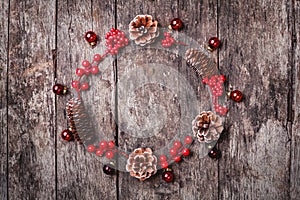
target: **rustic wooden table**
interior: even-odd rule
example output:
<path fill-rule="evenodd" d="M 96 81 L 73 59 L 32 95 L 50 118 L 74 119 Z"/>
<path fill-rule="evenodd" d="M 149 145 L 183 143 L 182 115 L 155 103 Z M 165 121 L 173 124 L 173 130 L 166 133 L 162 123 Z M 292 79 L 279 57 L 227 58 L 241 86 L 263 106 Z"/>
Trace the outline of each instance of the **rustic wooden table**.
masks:
<path fill-rule="evenodd" d="M 300 199 L 300 145 L 299 116 L 300 90 L 299 86 L 300 74 L 300 0 L 238 0 L 186 0 L 134 0 L 72 1 L 2 0 L 0 6 L 1 23 L 0 52 L 0 162 L 0 199 L 194 199 Z M 67 97 L 57 97 L 51 91 L 53 83 L 70 83 L 75 76 L 74 71 L 84 57 L 90 58 L 96 50 L 104 53 L 104 35 L 112 26 L 127 31 L 129 22 L 138 14 L 151 14 L 158 20 L 161 26 L 167 26 L 174 17 L 181 18 L 186 27 L 180 32 L 202 44 L 211 36 L 218 36 L 222 41 L 222 48 L 212 53 L 212 57 L 218 60 L 220 72 L 227 77 L 226 89 L 233 87 L 244 92 L 246 99 L 241 103 L 228 102 L 229 112 L 226 118 L 225 129 L 218 145 L 223 154 L 221 159 L 216 161 L 206 157 L 199 159 L 197 155 L 197 146 L 193 145 L 194 155 L 182 162 L 173 166 L 176 176 L 175 181 L 170 184 L 163 182 L 160 176 L 155 176 L 143 183 L 121 171 L 115 176 L 107 176 L 102 171 L 102 163 L 75 143 L 67 143 L 60 138 L 60 133 L 66 126 L 66 121 L 63 111 Z M 187 77 L 189 81 L 201 91 L 205 89 L 180 58 L 161 54 L 152 56 L 142 52 L 129 53 L 124 58 L 128 65 L 121 65 L 122 60 L 106 66 L 102 69 L 102 80 L 92 77 L 93 89 L 84 96 L 98 128 L 109 138 L 115 136 L 120 148 L 131 150 L 141 145 L 160 146 L 170 138 L 178 128 L 172 119 L 176 120 L 178 104 L 168 104 L 171 98 L 166 98 L 160 93 L 159 100 L 164 109 L 176 109 L 164 125 L 164 135 L 160 134 L 150 142 L 148 137 L 136 139 L 115 125 L 112 96 L 115 96 L 116 81 L 127 71 L 126 67 L 148 59 L 172 66 Z M 100 43 L 93 51 L 83 39 L 84 32 L 92 29 L 101 37 Z M 198 95 L 199 102 L 207 103 L 208 95 L 204 92 Z M 144 88 L 138 96 L 141 98 L 151 94 Z"/>

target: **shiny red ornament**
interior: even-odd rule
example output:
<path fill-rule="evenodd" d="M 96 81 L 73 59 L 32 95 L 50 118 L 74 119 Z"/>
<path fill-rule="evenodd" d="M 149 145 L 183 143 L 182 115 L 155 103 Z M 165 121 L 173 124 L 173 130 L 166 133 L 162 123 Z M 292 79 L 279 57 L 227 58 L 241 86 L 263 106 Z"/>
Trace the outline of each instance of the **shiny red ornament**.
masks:
<path fill-rule="evenodd" d="M 221 44 L 220 40 L 216 37 L 213 37 L 209 39 L 208 44 L 208 50 L 213 51 L 217 49 L 220 45 Z"/>
<path fill-rule="evenodd" d="M 175 30 L 179 30 L 183 27 L 183 23 L 179 18 L 176 18 L 172 19 L 172 20 L 170 24 L 171 29 Z"/>
<path fill-rule="evenodd" d="M 73 134 L 71 130 L 67 129 L 65 130 L 63 130 L 61 134 L 62 139 L 66 140 L 67 141 L 72 141 L 73 139 Z"/>
<path fill-rule="evenodd" d="M 53 87 L 53 92 L 57 95 L 63 95 L 67 94 L 68 91 L 66 86 L 60 85 L 62 84 L 55 84 Z"/>
<path fill-rule="evenodd" d="M 243 96 L 242 92 L 238 90 L 233 90 L 235 91 L 231 91 L 229 95 L 229 98 L 236 102 L 241 102 L 243 98 Z"/>
<path fill-rule="evenodd" d="M 174 178 L 174 174 L 173 173 L 170 169 L 167 169 L 164 173 L 163 171 L 162 178 L 163 180 L 168 183 L 172 182 Z"/>
<path fill-rule="evenodd" d="M 214 147 L 213 150 L 212 148 L 208 154 L 209 157 L 213 159 L 217 159 L 221 158 L 221 151 Z"/>
<path fill-rule="evenodd" d="M 85 37 L 86 41 L 92 46 L 95 46 L 97 43 L 97 37 L 96 33 L 95 33 L 92 31 L 88 31 L 87 33 L 86 31 Z"/>

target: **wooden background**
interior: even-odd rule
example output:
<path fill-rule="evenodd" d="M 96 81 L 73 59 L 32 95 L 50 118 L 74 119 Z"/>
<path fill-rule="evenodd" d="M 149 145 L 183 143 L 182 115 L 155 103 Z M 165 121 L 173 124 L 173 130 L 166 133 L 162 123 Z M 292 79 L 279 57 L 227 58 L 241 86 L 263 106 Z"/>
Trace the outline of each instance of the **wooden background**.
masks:
<path fill-rule="evenodd" d="M 300 77 L 299 65 L 300 61 L 300 0 L 185 0 L 133 0 L 73 1 L 1 0 L 0 5 L 1 25 L 0 50 L 0 180 L 0 199 L 188 199 L 300 199 L 300 133 L 299 129 Z M 54 83 L 71 83 L 76 67 L 84 57 L 91 58 L 92 51 L 83 38 L 85 31 L 93 29 L 101 38 L 101 45 L 104 40 L 102 36 L 111 28 L 115 26 L 127 32 L 129 22 L 138 14 L 152 14 L 162 26 L 167 26 L 172 18 L 177 17 L 181 18 L 185 25 L 183 33 L 202 44 L 210 37 L 216 35 L 221 39 L 223 44 L 220 50 L 211 55 L 219 61 L 219 69 L 227 78 L 226 90 L 231 86 L 244 92 L 245 100 L 239 104 L 228 102 L 230 111 L 226 119 L 225 130 L 218 146 L 224 155 L 217 162 L 209 158 L 198 159 L 196 155 L 173 167 L 176 177 L 173 184 L 164 183 L 158 175 L 145 182 L 140 182 L 123 172 L 111 177 L 103 174 L 101 162 L 74 143 L 66 144 L 60 137 L 60 133 L 66 126 L 66 121 L 63 111 L 67 97 L 57 97 L 50 91 Z M 108 137 L 116 136 L 120 148 L 133 149 L 143 142 L 133 139 L 116 126 L 112 118 L 111 99 L 118 79 L 124 71 L 116 63 L 106 67 L 102 74 L 103 81 L 93 78 L 93 92 L 100 95 L 86 94 L 86 100 L 94 103 L 92 112 L 96 117 L 96 123 Z M 182 62 L 175 59 L 170 61 L 196 85 L 195 78 Z M 171 123 L 166 125 L 170 131 L 166 138 L 171 137 L 175 128 Z M 199 97 L 199 101 L 205 101 L 205 95 Z M 128 62 L 135 62 L 132 57 L 128 56 Z M 163 63 L 167 57 L 158 57 Z M 97 50 L 106 50 L 100 45 Z M 194 144 L 193 150 L 198 150 Z"/>

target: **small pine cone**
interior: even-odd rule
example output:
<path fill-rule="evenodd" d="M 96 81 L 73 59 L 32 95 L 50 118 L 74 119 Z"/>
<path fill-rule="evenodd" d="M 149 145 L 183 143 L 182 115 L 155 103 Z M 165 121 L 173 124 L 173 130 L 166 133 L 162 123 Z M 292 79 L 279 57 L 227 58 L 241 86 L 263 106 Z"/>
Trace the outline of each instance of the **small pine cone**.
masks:
<path fill-rule="evenodd" d="M 139 179 L 139 180 L 143 181 L 149 178 L 157 172 L 157 160 L 156 156 L 152 154 L 152 150 L 149 148 L 137 148 L 130 154 L 128 160 L 127 159 L 126 170 L 131 173 L 129 174 L 132 176 Z"/>
<path fill-rule="evenodd" d="M 80 144 L 84 144 L 83 143 L 87 145 L 92 144 L 96 141 L 97 141 L 97 136 L 94 131 L 93 127 L 90 122 L 89 117 L 85 110 L 84 106 L 80 99 L 74 98 L 73 98 L 68 101 L 66 106 L 67 114 L 69 122 L 69 125 L 74 135 L 75 140 L 79 142 Z"/>
<path fill-rule="evenodd" d="M 204 77 L 208 77 L 208 78 L 219 73 L 218 72 L 217 64 L 204 53 L 198 50 L 194 49 L 191 48 L 186 51 L 185 56 L 187 62 L 198 74 L 204 78 Z"/>
<path fill-rule="evenodd" d="M 159 35 L 158 26 L 157 28 L 158 23 L 157 21 L 153 19 L 151 15 L 138 15 L 130 22 L 129 27 L 130 39 L 135 41 L 136 44 L 142 46 L 153 43 L 155 40 Z"/>
<path fill-rule="evenodd" d="M 194 119 L 192 123 L 193 127 L 192 128 L 194 135 L 198 140 L 200 142 L 210 143 L 219 139 L 220 135 L 223 130 L 223 125 L 222 120 L 219 116 L 215 114 L 210 111 L 203 111 Z"/>

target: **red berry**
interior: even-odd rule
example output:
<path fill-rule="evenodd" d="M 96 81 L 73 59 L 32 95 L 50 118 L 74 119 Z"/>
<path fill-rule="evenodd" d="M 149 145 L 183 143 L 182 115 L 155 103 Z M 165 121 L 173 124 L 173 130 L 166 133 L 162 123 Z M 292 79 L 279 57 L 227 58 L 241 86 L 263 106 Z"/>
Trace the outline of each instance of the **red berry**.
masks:
<path fill-rule="evenodd" d="M 80 77 L 84 75 L 85 72 L 84 69 L 80 68 L 77 68 L 76 71 L 76 75 Z"/>
<path fill-rule="evenodd" d="M 105 141 L 101 141 L 99 144 L 100 149 L 106 149 L 107 147 L 107 142 Z"/>
<path fill-rule="evenodd" d="M 170 25 L 173 30 L 177 30 L 181 29 L 183 25 L 182 21 L 178 18 L 174 18 L 174 20 L 173 18 L 170 24 Z"/>
<path fill-rule="evenodd" d="M 85 67 L 90 67 L 91 63 L 90 65 L 89 61 L 85 60 L 82 61 L 82 66 Z"/>
<path fill-rule="evenodd" d="M 182 145 L 180 141 L 175 141 L 173 145 L 175 149 L 176 148 L 177 149 L 181 147 L 181 145 Z"/>
<path fill-rule="evenodd" d="M 162 174 L 162 178 L 165 182 L 169 182 L 168 183 L 173 181 L 174 177 L 173 172 L 171 171 L 166 171 Z"/>
<path fill-rule="evenodd" d="M 79 85 L 79 82 L 75 80 L 71 82 L 73 83 L 71 84 L 73 88 L 77 89 Z"/>
<path fill-rule="evenodd" d="M 108 148 L 111 149 L 115 147 L 115 143 L 113 141 L 109 141 L 108 144 Z"/>
<path fill-rule="evenodd" d="M 68 129 L 64 130 L 63 130 L 61 134 L 62 139 L 67 140 L 65 141 L 69 141 L 73 140 L 73 135 L 72 131 L 71 131 Z"/>
<path fill-rule="evenodd" d="M 100 61 L 102 57 L 101 56 L 100 54 L 95 54 L 94 57 L 94 61 L 98 62 L 99 61 Z"/>
<path fill-rule="evenodd" d="M 95 46 L 97 43 L 97 35 L 92 31 L 88 31 L 87 33 L 86 31 L 85 38 L 86 40 L 91 46 Z"/>
<path fill-rule="evenodd" d="M 165 169 L 168 168 L 168 164 L 169 166 L 168 162 L 164 161 L 166 162 L 162 162 L 161 165 L 161 167 Z"/>
<path fill-rule="evenodd" d="M 189 156 L 190 152 L 191 151 L 187 148 L 185 148 L 184 150 L 183 148 L 182 155 L 185 156 Z"/>
<path fill-rule="evenodd" d="M 106 154 L 106 158 L 110 159 L 114 157 L 114 153 L 111 151 L 107 151 Z"/>
<path fill-rule="evenodd" d="M 95 146 L 94 145 L 90 145 L 87 147 L 87 151 L 91 153 L 95 151 Z"/>
<path fill-rule="evenodd" d="M 89 88 L 89 84 L 87 82 L 83 82 L 85 83 L 82 83 L 80 89 L 83 90 L 88 90 Z"/>
<path fill-rule="evenodd" d="M 219 39 L 217 37 L 213 37 L 209 39 L 208 44 L 208 49 L 211 51 L 213 51 L 219 47 L 221 43 Z"/>
<path fill-rule="evenodd" d="M 219 79 L 222 83 L 225 82 L 226 78 L 224 75 L 220 75 Z"/>
<path fill-rule="evenodd" d="M 91 71 L 92 74 L 97 74 L 99 72 L 99 68 L 97 66 L 93 66 L 90 71 Z"/>
<path fill-rule="evenodd" d="M 170 153 L 171 156 L 175 156 L 177 153 L 177 152 L 176 148 L 171 148 L 169 153 Z"/>
<path fill-rule="evenodd" d="M 96 151 L 96 155 L 99 156 L 103 156 L 103 152 L 104 153 L 102 149 L 97 149 Z"/>
<path fill-rule="evenodd" d="M 242 101 L 243 96 L 242 92 L 238 91 L 240 90 L 235 90 L 231 92 L 230 93 L 230 99 L 232 99 L 234 101 L 238 102 Z"/>
<path fill-rule="evenodd" d="M 52 89 L 53 89 L 53 92 L 57 95 L 63 95 L 67 94 L 67 87 L 60 84 L 55 84 Z"/>
<path fill-rule="evenodd" d="M 165 155 L 161 155 L 160 157 L 160 161 L 163 162 L 167 161 L 167 157 Z"/>
<path fill-rule="evenodd" d="M 193 138 L 190 136 L 186 136 L 185 139 L 185 144 L 191 144 L 193 142 Z"/>
<path fill-rule="evenodd" d="M 176 162 L 180 162 L 181 161 L 181 157 L 180 156 L 176 156 L 175 158 L 174 156 L 174 161 Z"/>

